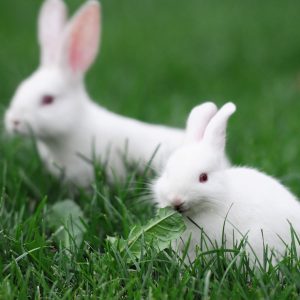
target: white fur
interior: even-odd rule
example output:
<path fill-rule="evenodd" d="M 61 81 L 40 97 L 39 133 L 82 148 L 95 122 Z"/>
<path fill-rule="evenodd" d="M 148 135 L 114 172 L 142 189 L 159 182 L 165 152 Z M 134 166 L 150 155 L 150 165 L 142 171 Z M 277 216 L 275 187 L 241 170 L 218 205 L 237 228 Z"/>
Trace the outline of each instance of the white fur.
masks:
<path fill-rule="evenodd" d="M 300 205 L 295 196 L 277 180 L 257 170 L 245 167 L 230 167 L 223 164 L 227 120 L 236 108 L 231 102 L 221 108 L 208 124 L 202 139 L 195 139 L 176 150 L 170 157 L 162 174 L 155 182 L 153 186 L 154 195 L 160 207 L 171 206 L 177 207 L 185 216 L 189 217 L 201 227 L 214 244 L 222 245 L 223 227 L 225 223 L 226 248 L 232 248 L 236 241 L 246 237 L 248 242 L 246 248 L 252 260 L 256 257 L 263 263 L 263 247 L 264 243 L 277 254 L 283 255 L 287 247 L 283 241 L 290 245 L 291 241 L 290 222 L 300 238 Z M 189 255 L 192 261 L 195 257 L 195 246 L 199 245 L 201 233 L 199 228 L 186 218 L 187 229 L 182 238 L 185 244 L 191 234 L 191 244 L 189 250 Z M 206 173 L 209 179 L 205 182 L 199 182 L 200 173 Z M 191 129 L 187 127 L 187 136 Z M 214 248 L 211 244 L 208 248 Z M 196 129 L 198 124 L 194 123 Z M 200 123 L 200 127 L 204 125 Z"/>
<path fill-rule="evenodd" d="M 138 162 L 142 169 L 159 146 L 158 152 L 153 161 L 153 168 L 158 169 L 165 157 L 183 141 L 184 135 L 182 130 L 149 124 L 114 114 L 102 108 L 90 99 L 85 89 L 83 78 L 85 73 L 93 62 L 97 54 L 100 34 L 100 4 L 94 0 L 87 1 L 70 21 L 66 22 L 67 10 L 62 0 L 46 0 L 41 10 L 39 18 L 39 41 L 41 48 L 41 63 L 38 69 L 19 86 L 5 115 L 5 124 L 8 131 L 26 136 L 33 134 L 36 139 L 39 152 L 43 161 L 52 174 L 59 176 L 63 170 L 66 181 L 81 186 L 87 186 L 94 178 L 94 172 L 92 164 L 87 161 L 95 156 L 97 160 L 107 163 L 107 169 L 110 179 L 121 178 L 126 174 L 122 156 L 126 149 L 128 162 Z M 41 101 L 46 94 L 54 97 L 54 102 L 49 105 L 42 105 Z"/>

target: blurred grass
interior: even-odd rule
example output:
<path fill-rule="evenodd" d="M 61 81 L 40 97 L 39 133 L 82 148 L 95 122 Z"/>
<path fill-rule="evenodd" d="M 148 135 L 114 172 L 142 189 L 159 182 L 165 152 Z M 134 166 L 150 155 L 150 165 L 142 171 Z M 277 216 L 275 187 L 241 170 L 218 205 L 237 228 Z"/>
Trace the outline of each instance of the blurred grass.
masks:
<path fill-rule="evenodd" d="M 286 162 L 293 170 L 297 161 L 299 145 L 296 138 L 299 134 L 298 123 L 300 84 L 300 51 L 299 14 L 300 4 L 296 1 L 254 1 L 242 2 L 231 0 L 226 2 L 193 0 L 185 2 L 181 1 L 133 0 L 128 1 L 104 0 L 102 4 L 103 8 L 103 35 L 100 55 L 87 77 L 87 87 L 92 97 L 111 110 L 147 121 L 178 126 L 183 126 L 188 113 L 193 106 L 205 100 L 214 100 L 220 105 L 226 101 L 231 100 L 237 102 L 238 110 L 235 119 L 231 134 L 234 147 L 230 143 L 230 151 L 234 152 L 232 156 L 237 163 L 258 164 L 270 172 L 280 175 L 284 169 Z M 9 101 L 17 84 L 35 69 L 39 61 L 36 37 L 36 17 L 41 1 L 20 1 L 14 6 L 10 0 L 1 0 L 0 35 L 1 45 L 0 54 L 1 102 L 3 111 Z M 82 1 L 67 1 L 72 7 L 72 12 Z M 269 157 L 271 162 L 276 161 L 277 166 L 267 162 Z"/>
<path fill-rule="evenodd" d="M 116 112 L 146 121 L 183 127 L 190 108 L 205 100 L 214 100 L 220 105 L 229 100 L 237 103 L 238 111 L 230 123 L 228 146 L 228 151 L 234 163 L 254 166 L 282 179 L 293 191 L 300 195 L 300 119 L 300 2 L 295 0 L 239 1 L 235 0 L 221 1 L 190 0 L 186 1 L 162 0 L 103 0 L 103 31 L 101 53 L 87 76 L 87 87 L 90 95 L 102 105 Z M 69 192 L 48 176 L 37 159 L 31 142 L 18 139 L 10 140 L 2 133 L 0 139 L 0 169 L 3 173 L 0 186 L 6 186 L 6 192 L 2 194 L 4 209 L 1 228 L 17 238 L 22 237 L 23 223 L 29 222 L 43 196 L 47 195 L 50 203 L 68 196 Z M 32 0 L 20 1 L 0 0 L 0 112 L 4 112 L 17 85 L 38 66 L 39 57 L 36 36 L 36 17 L 42 1 Z M 103 238 L 107 232 L 127 233 L 133 222 L 143 221 L 152 211 L 150 207 L 140 208 L 125 197 L 121 191 L 108 192 L 106 186 L 103 193 L 107 199 L 114 199 L 112 203 L 118 207 L 117 195 L 127 199 L 126 204 L 130 212 L 122 210 L 123 220 L 112 221 L 107 217 L 104 205 L 97 197 L 92 200 L 86 195 L 76 198 L 89 218 L 91 230 L 88 240 L 93 246 L 103 248 Z M 6 259 L 22 252 L 22 240 L 12 242 L 19 247 L 13 247 L 13 254 L 8 254 L 10 245 L 2 250 Z M 84 1 L 68 0 L 72 12 Z M 165 292 L 160 276 L 158 287 Z"/>

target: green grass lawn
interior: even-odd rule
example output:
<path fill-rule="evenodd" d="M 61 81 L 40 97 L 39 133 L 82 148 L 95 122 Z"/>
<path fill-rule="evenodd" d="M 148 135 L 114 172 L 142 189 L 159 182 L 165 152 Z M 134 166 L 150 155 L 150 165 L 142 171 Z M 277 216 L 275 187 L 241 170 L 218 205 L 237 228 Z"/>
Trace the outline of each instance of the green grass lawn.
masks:
<path fill-rule="evenodd" d="M 91 96 L 108 109 L 145 121 L 183 127 L 187 116 L 192 107 L 206 100 L 214 100 L 219 106 L 228 100 L 236 102 L 238 110 L 229 125 L 228 152 L 234 164 L 254 166 L 281 179 L 295 194 L 300 195 L 300 10 L 300 2 L 291 0 L 246 1 L 158 0 L 103 0 L 103 32 L 101 52 L 97 61 L 88 74 L 86 83 Z M 150 245 L 140 259 L 131 263 L 106 242 L 106 236 L 126 236 L 134 224 L 143 224 L 154 215 L 154 208 L 145 193 L 145 183 L 150 180 L 150 176 L 140 176 L 130 172 L 127 183 L 112 186 L 108 185 L 100 169 L 96 168 L 97 178 L 92 195 L 81 191 L 75 194 L 47 174 L 39 160 L 32 141 L 7 137 L 3 129 L 0 135 L 0 183 L 1 193 L 0 216 L 0 299 L 124 299 L 295 299 L 299 297 L 300 283 L 300 261 L 286 261 L 280 266 L 283 276 L 278 276 L 274 269 L 253 273 L 247 263 L 231 265 L 220 251 L 215 260 L 209 261 L 201 258 L 193 265 L 184 267 L 170 250 L 159 253 Z M 3 114 L 18 83 L 35 69 L 38 63 L 38 51 L 36 39 L 36 17 L 41 1 L 33 0 L 20 1 L 0 0 L 0 110 Z M 85 229 L 84 242 L 80 245 L 71 241 L 72 247 L 67 247 L 55 237 L 47 217 L 52 206 L 65 199 L 73 199 L 82 210 Z M 67 0 L 73 11 L 83 0 Z"/>

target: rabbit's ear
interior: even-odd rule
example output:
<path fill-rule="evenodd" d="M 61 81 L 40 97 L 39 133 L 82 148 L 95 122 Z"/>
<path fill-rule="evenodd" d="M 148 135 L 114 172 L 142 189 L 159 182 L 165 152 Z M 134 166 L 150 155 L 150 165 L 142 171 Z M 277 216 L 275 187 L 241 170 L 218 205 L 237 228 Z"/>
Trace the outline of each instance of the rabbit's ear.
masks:
<path fill-rule="evenodd" d="M 58 45 L 62 36 L 62 32 L 65 26 L 67 18 L 67 8 L 62 0 L 46 0 L 42 6 L 40 12 L 38 22 L 38 37 L 41 50 L 41 64 L 45 64 L 52 63 L 56 60 L 56 56 L 58 51 Z"/>
<path fill-rule="evenodd" d="M 211 119 L 217 112 L 217 108 L 215 104 L 211 102 L 207 102 L 195 107 L 191 112 L 188 118 L 186 128 L 186 135 L 185 142 L 187 143 L 196 142 L 200 141 L 203 137 L 207 125 Z"/>
<path fill-rule="evenodd" d="M 88 0 L 80 9 L 70 22 L 66 30 L 62 46 L 62 59 L 63 67 L 67 67 L 74 75 L 85 73 L 93 62 L 98 52 L 100 32 L 100 4 L 95 0 Z"/>
<path fill-rule="evenodd" d="M 226 133 L 227 123 L 230 116 L 236 111 L 236 105 L 230 102 L 224 105 L 211 120 L 207 126 L 206 131 L 205 129 L 203 140 L 214 146 L 217 149 L 224 151 L 225 147 L 226 139 Z"/>

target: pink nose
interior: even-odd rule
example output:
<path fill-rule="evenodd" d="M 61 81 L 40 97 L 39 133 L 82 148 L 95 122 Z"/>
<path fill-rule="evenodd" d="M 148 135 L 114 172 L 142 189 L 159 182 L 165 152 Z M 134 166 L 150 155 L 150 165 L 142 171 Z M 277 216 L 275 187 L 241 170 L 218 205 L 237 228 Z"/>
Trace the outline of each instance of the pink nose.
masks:
<path fill-rule="evenodd" d="M 171 204 L 175 210 L 180 211 L 182 207 L 183 203 L 182 199 L 179 197 L 174 198 L 171 202 Z"/>

